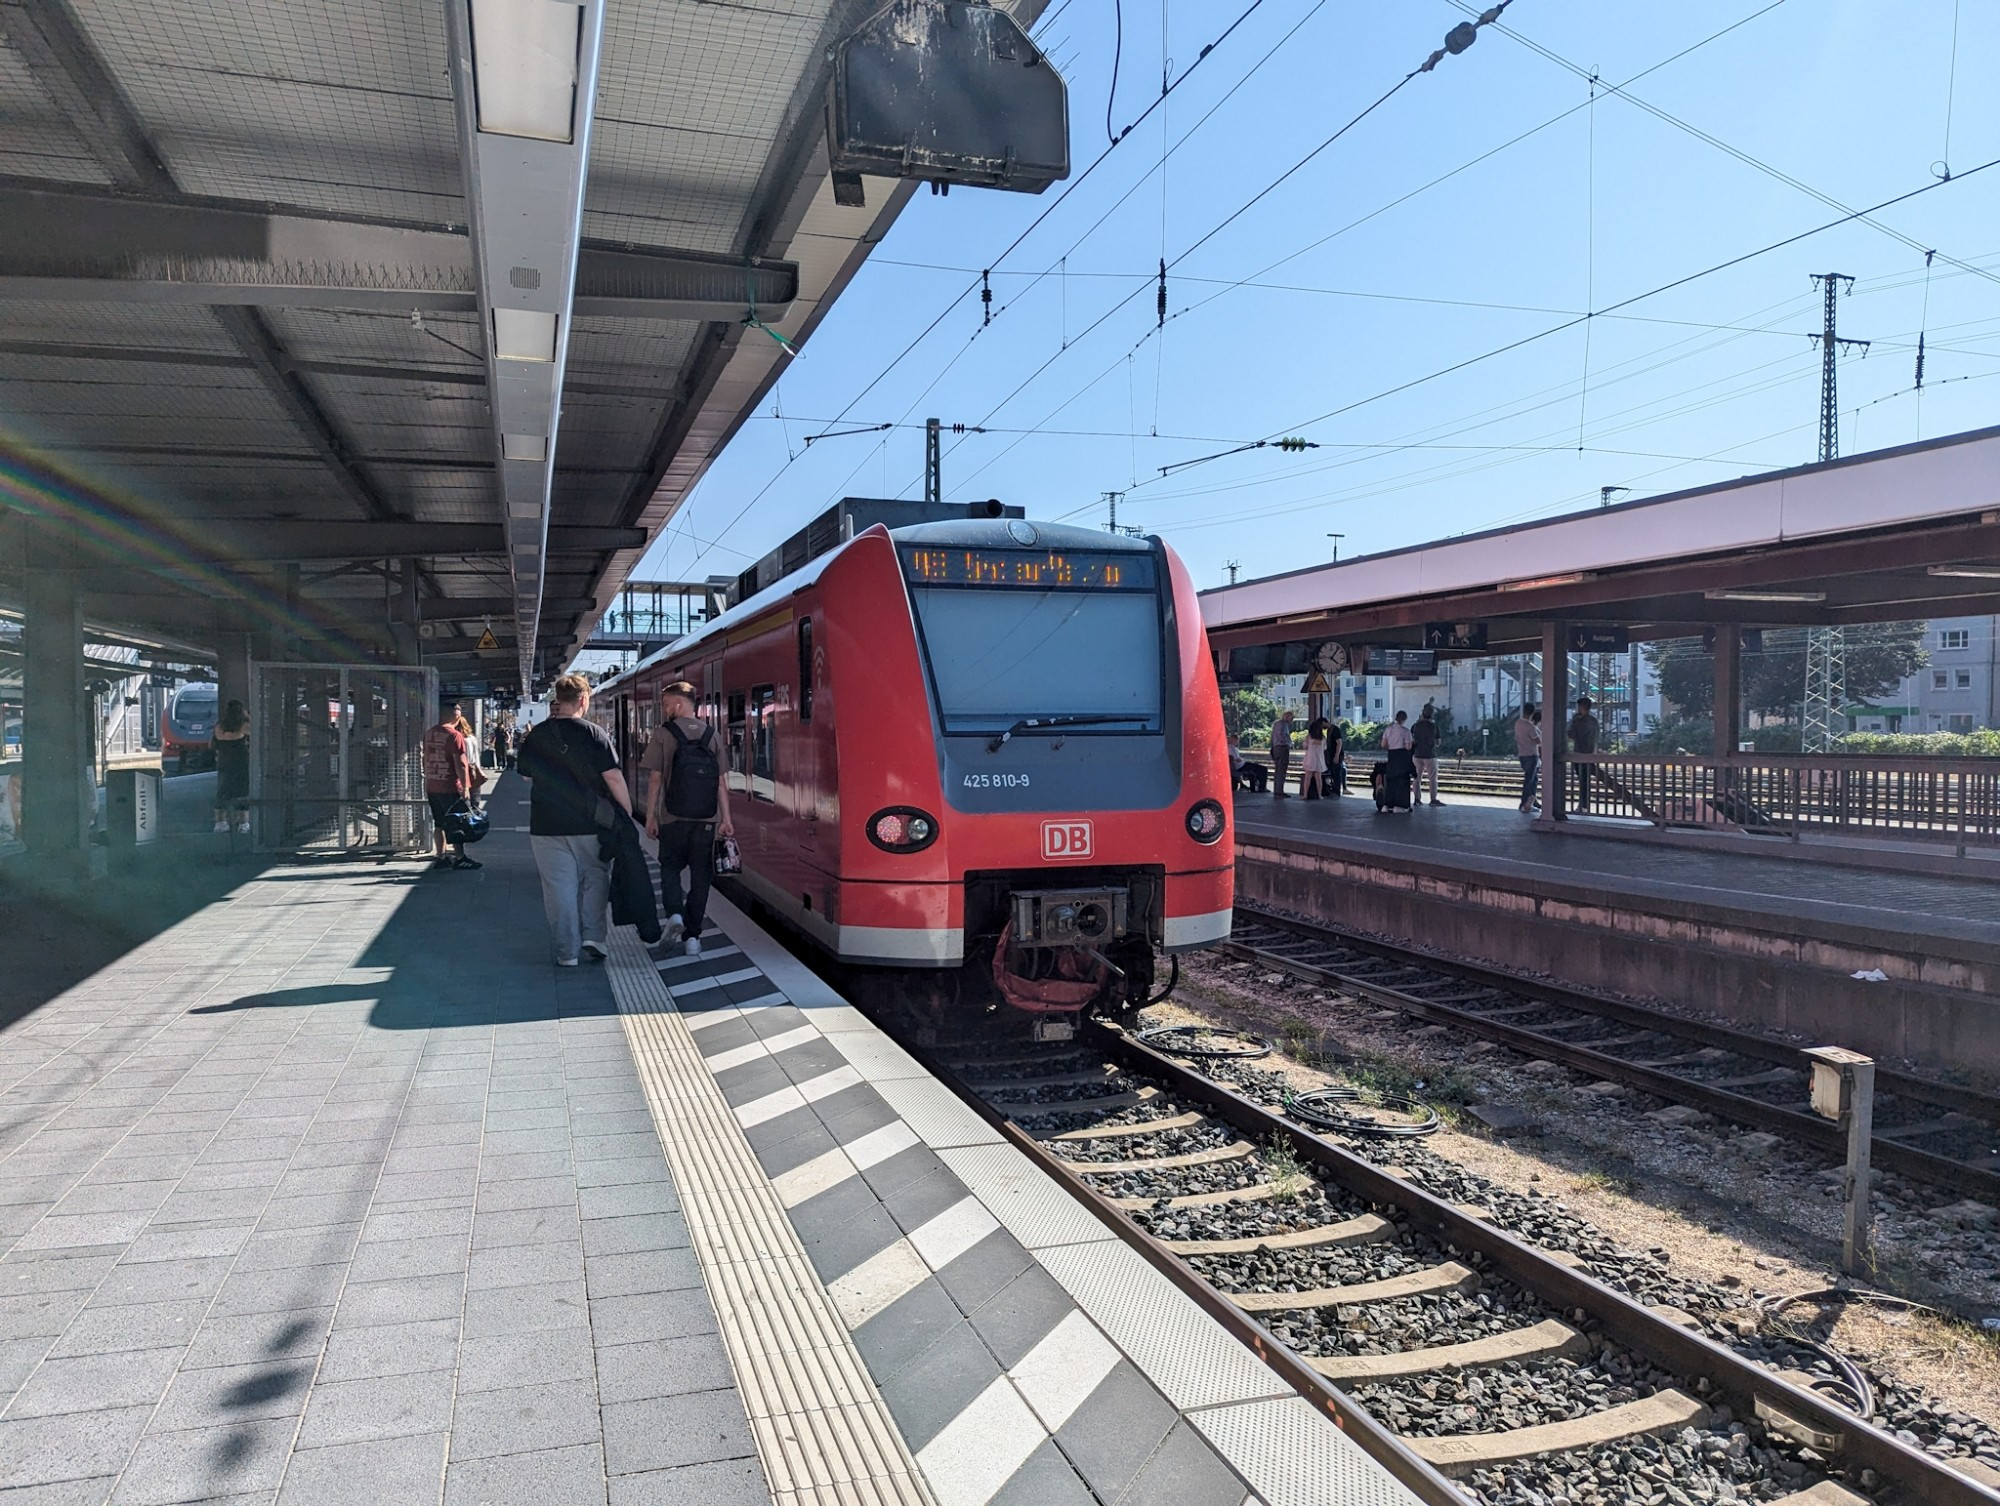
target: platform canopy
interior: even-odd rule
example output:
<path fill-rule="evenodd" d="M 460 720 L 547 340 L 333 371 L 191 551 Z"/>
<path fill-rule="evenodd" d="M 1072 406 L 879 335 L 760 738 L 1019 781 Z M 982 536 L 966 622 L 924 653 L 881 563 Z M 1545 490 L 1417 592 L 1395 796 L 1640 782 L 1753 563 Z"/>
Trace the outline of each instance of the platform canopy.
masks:
<path fill-rule="evenodd" d="M 0 0 L 0 502 L 0 597 L 18 594 L 21 571 L 46 547 L 80 571 L 88 620 L 137 632 L 198 634 L 214 623 L 420 655 L 446 675 L 511 684 L 547 677 L 586 639 L 641 555 L 845 286 L 917 184 L 829 171 L 825 107 L 831 47 L 878 8 L 873 0 L 787 0 L 752 6 L 685 0 L 245 0 L 199 5 L 140 0 Z M 1027 24 L 1043 0 L 1010 7 Z"/>
<path fill-rule="evenodd" d="M 1835 625 L 2000 612 L 2000 427 L 1621 504 L 1533 524 L 1458 537 L 1241 583 L 1201 594 L 1204 621 L 1217 651 L 1297 643 L 1432 647 L 1445 656 L 1537 649 L 1544 622 L 1615 625 L 1635 640 L 1693 636 L 1718 625 Z"/>

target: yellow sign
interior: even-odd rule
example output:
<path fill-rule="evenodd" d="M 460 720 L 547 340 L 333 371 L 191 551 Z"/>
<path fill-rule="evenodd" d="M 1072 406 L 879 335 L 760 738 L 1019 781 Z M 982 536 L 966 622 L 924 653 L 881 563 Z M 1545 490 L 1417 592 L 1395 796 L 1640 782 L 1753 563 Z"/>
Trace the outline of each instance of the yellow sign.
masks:
<path fill-rule="evenodd" d="M 483 632 L 476 646 L 477 651 L 497 650 L 500 646 L 490 626 L 489 625 Z"/>
<path fill-rule="evenodd" d="M 1325 675 L 1315 668 L 1306 678 L 1303 689 L 1306 694 L 1323 694 L 1330 692 L 1330 685 Z"/>

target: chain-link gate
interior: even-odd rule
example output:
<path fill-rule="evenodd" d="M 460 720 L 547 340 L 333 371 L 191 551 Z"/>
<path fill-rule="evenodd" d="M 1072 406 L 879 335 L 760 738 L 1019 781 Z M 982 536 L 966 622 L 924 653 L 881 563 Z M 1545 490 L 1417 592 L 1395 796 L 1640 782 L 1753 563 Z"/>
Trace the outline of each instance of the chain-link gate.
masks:
<path fill-rule="evenodd" d="M 433 839 L 423 786 L 421 739 L 437 713 L 437 679 L 433 668 L 374 665 L 259 663 L 252 667 L 252 797 L 257 845 L 263 849 L 391 852 L 428 847 Z"/>

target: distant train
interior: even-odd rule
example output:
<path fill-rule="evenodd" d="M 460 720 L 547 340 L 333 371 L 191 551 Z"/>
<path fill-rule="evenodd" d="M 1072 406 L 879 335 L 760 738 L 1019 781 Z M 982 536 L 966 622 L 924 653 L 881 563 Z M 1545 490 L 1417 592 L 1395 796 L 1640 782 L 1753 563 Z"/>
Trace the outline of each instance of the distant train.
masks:
<path fill-rule="evenodd" d="M 214 767 L 213 730 L 219 713 L 218 688 L 212 681 L 182 684 L 171 695 L 166 716 L 161 723 L 161 750 L 163 766 L 170 759 L 179 773 Z"/>
<path fill-rule="evenodd" d="M 598 688 L 591 713 L 614 737 L 630 770 L 657 724 L 659 687 L 683 678 L 700 688 L 700 714 L 725 732 L 744 886 L 819 947 L 849 963 L 943 972 L 973 965 L 1007 1003 L 1057 1022 L 1093 1005 L 1133 1006 L 1153 994 L 1157 958 L 1226 938 L 1234 901 L 1227 746 L 1215 676 L 1191 580 L 1164 543 L 1009 518 L 970 517 L 901 528 L 868 527 L 749 596 L 701 629 Z"/>

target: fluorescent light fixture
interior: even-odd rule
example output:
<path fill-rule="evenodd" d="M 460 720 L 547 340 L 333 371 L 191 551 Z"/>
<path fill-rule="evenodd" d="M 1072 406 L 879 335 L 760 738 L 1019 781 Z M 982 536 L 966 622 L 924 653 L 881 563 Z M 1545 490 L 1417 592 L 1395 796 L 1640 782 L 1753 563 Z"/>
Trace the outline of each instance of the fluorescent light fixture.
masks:
<path fill-rule="evenodd" d="M 502 455 L 504 460 L 513 461 L 542 462 L 548 458 L 548 441 L 546 435 L 532 434 L 502 434 Z M 535 516 L 539 509 L 531 509 L 526 516 Z"/>
<path fill-rule="evenodd" d="M 534 520 L 540 516 L 541 508 L 540 503 L 536 501 L 516 502 L 510 507 L 510 515 L 514 518 L 524 520 Z"/>
<path fill-rule="evenodd" d="M 582 7 L 557 0 L 470 0 L 477 127 L 480 132 L 564 143 L 573 142 Z"/>
<path fill-rule="evenodd" d="M 1495 590 L 1502 592 L 1516 592 L 1581 584 L 1594 578 L 1594 571 L 1577 571 L 1526 580 L 1503 582 L 1496 585 Z"/>
<path fill-rule="evenodd" d="M 536 556 L 540 551 L 540 545 L 535 543 L 520 543 L 513 546 L 513 552 L 517 555 Z"/>
<path fill-rule="evenodd" d="M 497 359 L 505 361 L 540 362 L 552 363 L 555 359 L 557 316 L 553 313 L 495 307 L 493 311 L 494 348 Z"/>
<path fill-rule="evenodd" d="M 1966 564 L 1962 565 L 1932 565 L 1927 568 L 1927 574 L 1933 577 L 1968 578 L 1973 579 L 2000 579 L 2000 564 Z"/>
<path fill-rule="evenodd" d="M 1826 600 L 1826 592 L 1748 589 L 1711 589 L 1704 592 L 1705 599 L 1712 600 L 1773 603 L 1820 603 Z"/>

